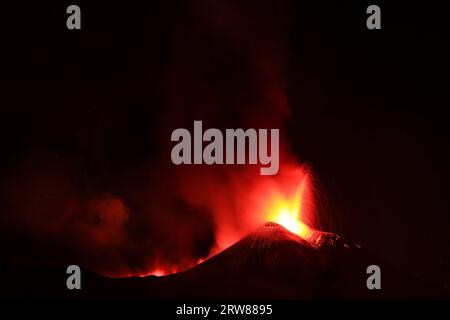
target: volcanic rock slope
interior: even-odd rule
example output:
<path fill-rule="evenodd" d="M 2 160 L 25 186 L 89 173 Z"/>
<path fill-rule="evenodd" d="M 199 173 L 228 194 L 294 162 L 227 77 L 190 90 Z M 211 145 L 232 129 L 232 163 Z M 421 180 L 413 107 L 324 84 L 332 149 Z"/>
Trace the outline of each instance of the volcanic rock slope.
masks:
<path fill-rule="evenodd" d="M 424 285 L 418 280 L 402 272 L 360 248 L 331 233 L 315 232 L 308 242 L 275 223 L 267 223 L 227 249 L 189 270 L 175 274 L 159 277 L 154 276 L 121 278 L 106 278 L 82 269 L 82 290 L 67 290 L 65 269 L 48 270 L 39 270 L 20 277 L 20 281 L 8 274 L 4 282 L 10 284 L 2 294 L 23 298 L 96 299 L 209 299 L 382 299 L 443 298 L 442 294 Z M 368 266 L 374 264 L 381 267 L 381 290 L 369 290 L 366 285 L 366 281 L 369 276 L 366 272 Z"/>
<path fill-rule="evenodd" d="M 100 297 L 175 299 L 385 299 L 428 298 L 437 297 L 436 293 L 416 279 L 409 276 L 377 258 L 368 254 L 358 246 L 354 245 L 331 233 L 315 232 L 308 242 L 275 223 L 268 223 L 217 255 L 187 271 L 163 277 L 128 278 L 93 281 L 92 290 L 93 296 Z M 374 264 L 381 267 L 381 290 L 368 290 L 366 283 L 369 276 L 366 272 L 368 266 Z"/>

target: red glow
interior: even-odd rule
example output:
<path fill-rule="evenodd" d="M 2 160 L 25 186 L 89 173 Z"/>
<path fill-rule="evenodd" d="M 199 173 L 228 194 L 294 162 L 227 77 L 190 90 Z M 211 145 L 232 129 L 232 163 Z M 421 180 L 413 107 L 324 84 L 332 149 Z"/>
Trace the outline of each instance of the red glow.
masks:
<path fill-rule="evenodd" d="M 154 276 L 159 277 L 168 275 L 173 274 L 178 272 L 180 271 L 176 268 L 172 267 L 166 267 L 160 266 L 162 267 L 153 268 L 152 270 L 144 272 L 134 272 L 118 276 L 121 277 L 125 277 L 123 278 L 130 277 L 141 277 Z"/>
<path fill-rule="evenodd" d="M 133 276 L 142 277 L 151 276 L 151 275 L 159 277 L 162 276 L 168 275 L 169 273 L 165 270 L 161 268 L 157 268 L 152 271 L 143 273 L 139 273 L 130 275 L 127 276 Z"/>
<path fill-rule="evenodd" d="M 269 221 L 277 223 L 293 233 L 308 241 L 314 232 L 314 211 L 313 190 L 310 173 L 305 167 L 291 164 L 284 166 L 278 175 L 271 177 L 264 177 L 260 176 L 248 185 L 240 183 L 235 190 L 237 205 L 240 211 L 239 220 L 234 221 L 222 213 L 227 206 L 223 207 L 221 201 L 217 201 L 218 205 L 215 207 L 219 214 L 215 215 L 219 218 L 216 233 L 216 246 L 211 251 L 208 257 L 202 258 L 181 267 L 165 266 L 163 261 L 158 261 L 158 267 L 154 268 L 148 272 L 133 275 L 142 276 L 152 275 L 161 276 L 175 273 L 189 268 L 202 262 L 230 246 L 260 226 Z M 238 178 L 246 180 L 245 173 Z M 241 191 L 240 187 L 246 187 Z"/>
<path fill-rule="evenodd" d="M 279 174 L 273 177 L 260 177 L 252 188 L 243 191 L 244 195 L 237 195 L 238 199 L 241 203 L 242 220 L 244 232 L 237 237 L 240 238 L 267 222 L 274 222 L 281 225 L 293 233 L 299 236 L 305 240 L 309 240 L 314 231 L 315 223 L 315 209 L 313 195 L 313 189 L 311 175 L 306 167 L 297 165 L 293 163 L 286 163 L 280 170 Z M 217 236 L 219 240 L 224 239 L 228 241 L 219 242 L 219 244 L 223 244 L 223 249 L 238 240 L 235 233 L 228 233 L 219 228 Z"/>

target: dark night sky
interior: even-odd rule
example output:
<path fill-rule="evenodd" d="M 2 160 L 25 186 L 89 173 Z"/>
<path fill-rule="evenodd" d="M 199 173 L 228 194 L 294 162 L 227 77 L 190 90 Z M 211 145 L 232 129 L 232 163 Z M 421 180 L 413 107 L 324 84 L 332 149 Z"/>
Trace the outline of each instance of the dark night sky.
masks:
<path fill-rule="evenodd" d="M 365 246 L 389 261 L 429 282 L 448 285 L 450 281 L 450 220 L 448 204 L 449 178 L 449 132 L 447 109 L 449 101 L 450 55 L 449 30 L 444 9 L 427 1 L 418 6 L 403 0 L 394 4 L 377 1 L 382 10 L 382 31 L 368 31 L 365 26 L 365 1 L 346 1 L 306 4 L 301 1 L 288 1 L 282 6 L 269 1 L 251 1 L 237 7 L 255 16 L 282 15 L 283 40 L 287 43 L 285 54 L 285 80 L 292 113 L 284 126 L 294 154 L 312 167 L 320 184 L 320 206 L 324 227 Z M 167 78 L 174 68 L 173 42 L 179 30 L 183 30 L 183 38 L 197 32 L 195 23 L 186 18 L 186 3 L 154 1 L 144 6 L 127 2 L 120 7 L 100 5 L 79 1 L 82 11 L 82 31 L 70 32 L 65 28 L 65 3 L 49 7 L 38 4 L 5 8 L 1 20 L 1 44 L 0 163 L 2 211 L 1 225 L 2 245 L 6 266 L 16 259 L 39 259 L 25 243 L 30 240 L 20 232 L 20 226 L 11 225 L 9 218 L 14 209 L 8 198 L 11 190 L 21 190 L 19 175 L 37 175 L 34 168 L 49 173 L 60 168 L 77 181 L 77 192 L 85 195 L 101 192 L 113 192 L 125 197 L 144 184 L 146 176 L 139 168 L 155 163 L 166 150 L 162 136 L 177 127 L 179 121 L 167 128 L 167 121 L 160 121 L 165 114 L 167 97 L 178 94 L 167 89 Z M 233 89 L 234 71 L 245 67 L 245 62 L 235 62 L 229 53 L 210 37 L 208 42 L 193 41 L 189 55 L 197 51 L 213 58 L 204 63 L 214 75 L 204 74 L 204 81 L 223 79 L 223 93 Z M 233 106 L 221 108 L 222 126 L 235 127 Z M 189 111 L 175 110 L 174 118 Z M 192 117 L 203 114 L 194 108 Z M 123 181 L 133 180 L 129 189 Z M 268 22 L 263 32 L 270 30 L 270 18 Z"/>

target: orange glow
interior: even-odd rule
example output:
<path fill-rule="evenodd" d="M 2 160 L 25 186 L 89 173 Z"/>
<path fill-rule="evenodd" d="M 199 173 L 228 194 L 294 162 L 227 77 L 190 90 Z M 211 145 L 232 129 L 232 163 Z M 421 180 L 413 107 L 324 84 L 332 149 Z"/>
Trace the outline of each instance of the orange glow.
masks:
<path fill-rule="evenodd" d="M 160 269 L 157 269 L 155 270 L 150 274 L 155 276 L 159 276 L 157 277 L 162 276 L 163 276 L 167 274 L 164 270 Z"/>
<path fill-rule="evenodd" d="M 173 268 L 165 268 L 159 267 L 150 271 L 144 272 L 130 272 L 129 274 L 125 274 L 120 276 L 125 278 L 130 277 L 140 277 L 155 276 L 157 277 L 169 275 L 178 272 L 178 270 Z M 117 277 L 117 275 L 116 275 L 112 277 Z"/>
<path fill-rule="evenodd" d="M 233 206 L 229 206 L 228 199 L 216 196 L 227 194 L 226 190 L 220 185 L 211 186 L 212 194 L 205 193 L 204 203 L 210 199 L 216 200 L 212 206 L 216 213 L 215 245 L 211 249 L 207 256 L 186 261 L 179 264 L 168 264 L 162 259 L 158 259 L 149 271 L 131 272 L 127 276 L 165 276 L 186 270 L 201 263 L 232 245 L 267 222 L 275 222 L 308 242 L 316 231 L 316 227 L 313 191 L 310 174 L 307 168 L 291 163 L 284 166 L 276 176 L 258 176 L 257 181 L 249 178 L 244 174 L 236 176 L 237 183 L 233 185 Z M 231 216 L 232 211 L 240 214 Z"/>
<path fill-rule="evenodd" d="M 306 240 L 310 238 L 313 233 L 313 229 L 304 222 L 306 211 L 306 204 L 311 201 L 307 199 L 310 192 L 309 177 L 307 173 L 304 173 L 300 182 L 293 193 L 294 194 L 283 195 L 279 193 L 276 194 L 269 200 L 266 219 L 273 222 L 277 223 Z"/>

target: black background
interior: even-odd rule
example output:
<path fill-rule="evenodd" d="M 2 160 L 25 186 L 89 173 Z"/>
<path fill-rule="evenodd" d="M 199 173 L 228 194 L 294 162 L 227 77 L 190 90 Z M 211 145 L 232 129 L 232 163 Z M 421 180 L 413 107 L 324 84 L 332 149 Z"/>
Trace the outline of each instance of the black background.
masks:
<path fill-rule="evenodd" d="M 450 221 L 448 209 L 449 169 L 447 109 L 449 100 L 449 35 L 445 10 L 438 3 L 376 2 L 382 9 L 382 30 L 369 31 L 365 25 L 367 3 L 362 1 L 315 2 L 287 1 L 285 7 L 289 11 L 287 69 L 288 98 L 293 111 L 285 126 L 292 148 L 302 161 L 311 165 L 321 185 L 321 204 L 324 216 L 324 227 L 359 243 L 396 265 L 430 283 L 446 286 L 450 280 Z M 21 188 L 12 182 L 25 163 L 32 167 L 76 162 L 83 170 L 75 172 L 85 193 L 108 190 L 121 193 L 124 187 L 115 178 L 153 160 L 161 151 L 161 133 L 176 128 L 161 128 L 158 120 L 165 107 L 164 100 L 167 94 L 164 80 L 171 67 L 169 37 L 175 25 L 184 24 L 182 2 L 151 2 L 145 5 L 128 2 L 116 5 L 77 1 L 82 9 L 82 30 L 67 31 L 65 8 L 72 3 L 20 5 L 2 7 L 1 31 L 0 164 L 2 199 L 10 188 Z M 1 221 L 3 263 L 8 266 L 19 255 L 37 258 L 27 249 L 26 240 L 9 225 L 6 212 L 12 207 L 4 206 Z M 250 1 L 245 4 L 256 12 L 276 7 L 271 1 Z M 234 124 L 230 113 L 230 128 Z M 215 53 L 220 60 L 221 51 Z"/>

